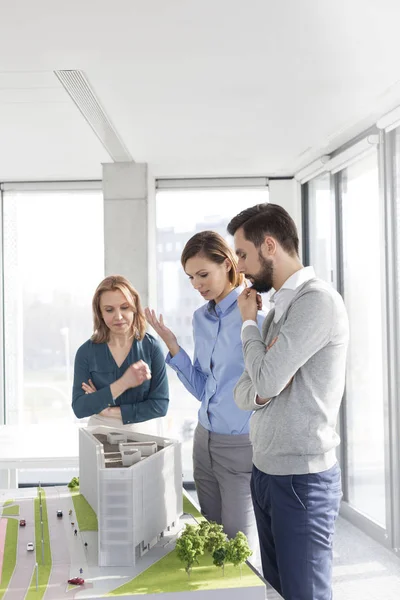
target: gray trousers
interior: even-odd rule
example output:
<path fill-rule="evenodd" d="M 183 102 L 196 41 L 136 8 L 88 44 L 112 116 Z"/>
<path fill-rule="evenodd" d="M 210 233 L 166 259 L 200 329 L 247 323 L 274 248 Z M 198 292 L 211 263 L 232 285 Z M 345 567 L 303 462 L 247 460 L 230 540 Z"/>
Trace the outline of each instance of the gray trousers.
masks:
<path fill-rule="evenodd" d="M 251 496 L 250 483 L 252 468 L 252 446 L 248 435 L 225 435 L 210 432 L 198 424 L 194 434 L 193 453 L 194 479 L 202 514 L 210 521 L 214 521 L 223 525 L 225 532 L 229 538 L 234 537 L 239 530 L 247 536 L 250 547 L 255 551 L 258 546 L 256 525 Z"/>

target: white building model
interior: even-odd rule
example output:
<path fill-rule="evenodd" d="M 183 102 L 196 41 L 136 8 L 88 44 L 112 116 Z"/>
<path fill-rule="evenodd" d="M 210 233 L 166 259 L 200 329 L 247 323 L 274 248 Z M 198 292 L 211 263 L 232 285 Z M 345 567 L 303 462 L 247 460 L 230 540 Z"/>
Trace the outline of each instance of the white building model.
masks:
<path fill-rule="evenodd" d="M 98 521 L 98 546 L 99 566 L 134 566 L 137 559 L 158 541 L 165 531 L 175 524 L 182 514 L 182 478 L 181 447 L 179 442 L 144 434 L 127 432 L 107 427 L 89 427 L 79 429 L 79 466 L 80 492 L 86 499 L 96 513 Z"/>

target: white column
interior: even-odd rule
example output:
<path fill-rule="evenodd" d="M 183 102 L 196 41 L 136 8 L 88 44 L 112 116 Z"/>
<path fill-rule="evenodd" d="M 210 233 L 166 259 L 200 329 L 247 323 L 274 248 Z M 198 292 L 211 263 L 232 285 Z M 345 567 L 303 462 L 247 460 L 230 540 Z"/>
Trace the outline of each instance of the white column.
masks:
<path fill-rule="evenodd" d="M 302 246 L 302 221 L 301 198 L 301 184 L 293 178 L 291 179 L 269 179 L 269 202 L 280 205 L 288 212 L 295 222 L 298 230 L 300 245 L 300 253 Z"/>
<path fill-rule="evenodd" d="M 143 308 L 150 306 L 156 310 L 156 231 L 155 196 L 155 179 L 149 174 L 147 164 L 129 162 L 121 163 L 103 164 L 104 227 L 105 237 L 105 275 L 119 274 L 128 278 L 139 293 Z M 135 430 L 144 433 L 163 436 L 163 419 L 159 418 L 135 425 Z"/>
<path fill-rule="evenodd" d="M 105 244 L 105 275 L 120 274 L 128 278 L 139 293 L 144 307 L 150 304 L 155 306 L 155 279 L 156 275 L 155 262 L 155 179 L 149 175 L 147 164 L 140 164 L 132 162 L 122 163 L 103 164 L 104 220 Z"/>
<path fill-rule="evenodd" d="M 0 489 L 14 489 L 18 488 L 18 478 L 17 471 L 14 467 L 9 469 L 0 469 Z"/>
<path fill-rule="evenodd" d="M 9 480 L 10 488 L 15 489 L 19 488 L 18 487 L 18 473 L 17 469 L 13 468 L 14 469 L 9 469 Z"/>

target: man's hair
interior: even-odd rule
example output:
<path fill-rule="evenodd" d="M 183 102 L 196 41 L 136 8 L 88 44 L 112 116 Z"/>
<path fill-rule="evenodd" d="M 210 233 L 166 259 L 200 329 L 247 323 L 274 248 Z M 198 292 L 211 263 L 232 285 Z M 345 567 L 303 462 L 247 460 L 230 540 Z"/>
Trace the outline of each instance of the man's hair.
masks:
<path fill-rule="evenodd" d="M 299 254 L 299 240 L 296 226 L 293 220 L 285 209 L 278 205 L 269 203 L 265 203 L 256 205 L 241 212 L 230 221 L 227 228 L 228 233 L 233 236 L 238 229 L 243 228 L 243 231 L 245 239 L 252 242 L 258 249 L 264 241 L 266 236 L 270 236 L 276 239 L 285 251 L 292 256 Z"/>

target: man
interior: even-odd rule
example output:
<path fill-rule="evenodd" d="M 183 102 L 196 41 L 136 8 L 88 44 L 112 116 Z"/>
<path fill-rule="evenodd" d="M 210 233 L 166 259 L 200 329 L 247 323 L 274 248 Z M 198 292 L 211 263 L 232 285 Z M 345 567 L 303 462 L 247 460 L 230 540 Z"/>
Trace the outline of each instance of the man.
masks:
<path fill-rule="evenodd" d="M 240 408 L 255 411 L 251 418 L 250 435 L 253 445 L 253 466 L 251 489 L 259 536 L 264 576 L 286 600 L 332 600 L 332 540 L 341 497 L 341 477 L 336 458 L 336 446 L 340 443 L 335 428 L 344 387 L 346 355 L 348 340 L 348 320 L 342 298 L 331 286 L 316 277 L 312 267 L 303 267 L 299 258 L 299 242 L 295 223 L 282 207 L 272 204 L 260 204 L 244 211 L 230 221 L 228 231 L 234 238 L 239 270 L 252 282 L 252 287 L 244 290 L 238 300 L 243 322 L 242 341 L 246 369 L 235 388 L 235 401 Z M 264 321 L 261 334 L 256 323 L 258 293 L 269 292 L 273 287 L 275 292 L 270 301 L 275 305 Z"/>

